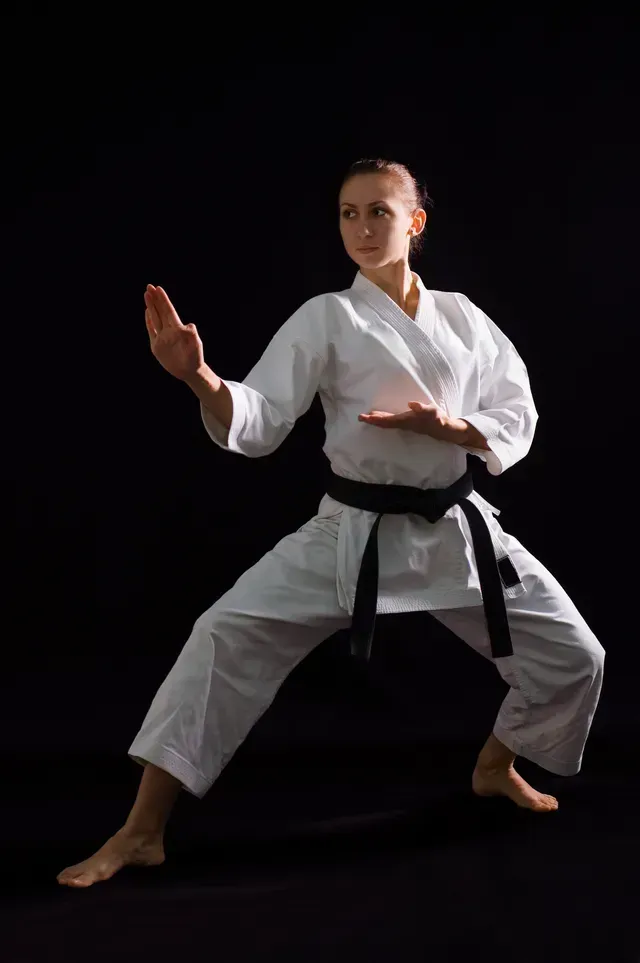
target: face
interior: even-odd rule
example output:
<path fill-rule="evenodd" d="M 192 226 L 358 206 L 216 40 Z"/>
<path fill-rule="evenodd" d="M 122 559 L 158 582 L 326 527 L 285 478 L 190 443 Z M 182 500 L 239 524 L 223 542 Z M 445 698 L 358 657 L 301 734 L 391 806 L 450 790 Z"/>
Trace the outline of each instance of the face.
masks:
<path fill-rule="evenodd" d="M 401 184 L 396 177 L 381 173 L 355 175 L 343 187 L 340 194 L 340 231 L 348 255 L 362 268 L 375 269 L 407 259 L 412 232 L 419 235 L 426 221 L 426 212 L 421 209 L 411 213 Z"/>

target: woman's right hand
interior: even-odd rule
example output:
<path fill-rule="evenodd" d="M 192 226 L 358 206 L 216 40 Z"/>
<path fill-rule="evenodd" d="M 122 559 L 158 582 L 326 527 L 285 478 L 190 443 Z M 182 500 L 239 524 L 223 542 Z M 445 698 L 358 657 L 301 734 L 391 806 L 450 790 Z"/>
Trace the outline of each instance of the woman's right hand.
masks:
<path fill-rule="evenodd" d="M 146 308 L 145 319 L 153 355 L 168 372 L 184 382 L 204 366 L 203 346 L 194 324 L 183 325 L 177 313 L 163 288 L 148 285 L 144 296 Z"/>

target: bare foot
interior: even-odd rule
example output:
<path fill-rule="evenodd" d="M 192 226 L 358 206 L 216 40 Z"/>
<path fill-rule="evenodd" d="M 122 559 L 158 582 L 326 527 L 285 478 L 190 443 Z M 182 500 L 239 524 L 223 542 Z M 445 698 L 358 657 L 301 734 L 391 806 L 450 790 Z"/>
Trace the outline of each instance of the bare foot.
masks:
<path fill-rule="evenodd" d="M 558 802 L 555 797 L 541 793 L 532 788 L 516 771 L 512 766 L 507 769 L 497 772 L 475 768 L 472 779 L 472 788 L 475 793 L 482 796 L 504 795 L 513 800 L 518 806 L 538 812 L 550 812 L 558 809 Z"/>
<path fill-rule="evenodd" d="M 56 877 L 60 884 L 80 888 L 91 886 L 95 882 L 107 880 L 126 865 L 149 866 L 162 864 L 165 860 L 162 837 L 139 836 L 126 834 L 121 829 L 113 836 L 92 856 L 86 860 L 65 869 Z"/>

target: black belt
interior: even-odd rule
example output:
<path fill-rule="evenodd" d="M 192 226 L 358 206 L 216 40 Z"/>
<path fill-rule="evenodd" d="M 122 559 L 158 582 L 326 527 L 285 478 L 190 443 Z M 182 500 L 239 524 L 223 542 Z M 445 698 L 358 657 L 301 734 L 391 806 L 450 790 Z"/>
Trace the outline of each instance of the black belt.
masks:
<path fill-rule="evenodd" d="M 493 659 L 510 656 L 513 652 L 502 586 L 509 587 L 518 583 L 520 579 L 508 555 L 497 560 L 489 528 L 481 512 L 467 497 L 474 490 L 471 470 L 468 471 L 448 488 L 425 490 L 407 486 L 366 483 L 345 478 L 332 471 L 326 494 L 338 502 L 367 511 L 379 513 L 370 533 L 363 555 L 357 583 L 351 629 L 351 650 L 354 657 L 369 662 L 375 625 L 379 574 L 377 531 L 383 514 L 414 513 L 435 524 L 453 505 L 459 504 L 467 519 L 471 531 Z"/>

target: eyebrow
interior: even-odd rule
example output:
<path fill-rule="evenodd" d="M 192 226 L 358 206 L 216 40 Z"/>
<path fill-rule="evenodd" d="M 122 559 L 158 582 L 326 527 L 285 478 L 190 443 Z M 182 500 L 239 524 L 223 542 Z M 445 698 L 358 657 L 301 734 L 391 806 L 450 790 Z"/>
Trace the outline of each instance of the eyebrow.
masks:
<path fill-rule="evenodd" d="M 367 206 L 375 206 L 381 204 L 386 204 L 386 201 L 381 200 L 377 200 L 369 203 Z M 342 202 L 340 206 L 345 206 L 356 207 L 358 206 L 350 202 Z"/>

